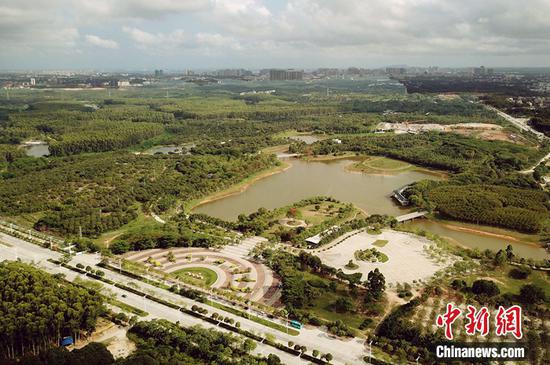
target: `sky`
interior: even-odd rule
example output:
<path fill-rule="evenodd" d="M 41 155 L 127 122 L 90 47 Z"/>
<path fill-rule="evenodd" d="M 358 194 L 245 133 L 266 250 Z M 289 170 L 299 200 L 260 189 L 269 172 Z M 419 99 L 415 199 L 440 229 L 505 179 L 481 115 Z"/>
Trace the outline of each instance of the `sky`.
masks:
<path fill-rule="evenodd" d="M 0 0 L 0 70 L 40 69 L 149 70 L 159 68 L 170 70 L 222 68 L 246 68 L 255 69 L 275 67 L 311 68 L 352 66 L 371 68 L 393 65 L 466 67 L 480 65 L 499 67 L 550 66 L 550 0 L 14 0 Z"/>

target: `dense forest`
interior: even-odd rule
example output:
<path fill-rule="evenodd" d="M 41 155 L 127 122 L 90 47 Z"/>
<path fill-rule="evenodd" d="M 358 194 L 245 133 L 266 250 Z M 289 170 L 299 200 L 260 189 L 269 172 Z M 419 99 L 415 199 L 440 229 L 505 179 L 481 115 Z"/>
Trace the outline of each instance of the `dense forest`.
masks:
<path fill-rule="evenodd" d="M 174 223 L 155 228 L 148 227 L 141 229 L 136 229 L 130 230 L 118 237 L 114 241 L 110 246 L 110 250 L 115 254 L 122 254 L 129 251 L 136 251 L 157 248 L 186 247 L 211 247 L 222 246 L 228 243 L 226 237 L 232 234 L 211 223 L 206 222 L 202 220 L 191 220 L 182 215 L 174 219 Z"/>
<path fill-rule="evenodd" d="M 392 98 L 384 100 L 355 100 L 344 102 L 340 105 L 341 110 L 357 113 L 363 113 L 367 112 L 372 113 L 381 113 L 389 111 L 405 113 L 436 114 L 440 115 L 471 116 L 482 115 L 488 118 L 492 117 L 492 112 L 485 109 L 481 104 L 469 103 L 459 97 L 458 99 L 444 100 L 432 99 L 414 95 L 406 98 Z"/>
<path fill-rule="evenodd" d="M 75 286 L 23 263 L 3 261 L 0 265 L 0 358 L 14 358 L 29 353 L 35 355 L 51 346 L 57 346 L 65 335 L 79 338 L 81 333 L 88 334 L 94 329 L 97 317 L 104 311 L 101 295 L 92 291 Z"/>
<path fill-rule="evenodd" d="M 90 155 L 24 160 L 9 166 L 0 185 L 0 214 L 15 215 L 26 213 L 42 212 L 42 216 L 36 223 L 35 227 L 40 230 L 52 230 L 76 235 L 81 228 L 83 235 L 94 236 L 102 232 L 120 227 L 137 216 L 136 206 L 141 204 L 152 210 L 167 209 L 178 201 L 189 201 L 228 187 L 258 171 L 275 166 L 279 162 L 271 155 L 242 155 L 238 157 L 206 155 L 199 156 L 163 155 L 137 155 L 119 152 Z"/>
<path fill-rule="evenodd" d="M 409 134 L 389 134 L 342 138 L 342 144 L 329 140 L 318 142 L 312 147 L 313 153 L 323 155 L 332 154 L 347 151 L 375 155 L 381 155 L 402 160 L 423 166 L 457 172 L 462 172 L 481 165 L 488 170 L 483 173 L 488 174 L 502 170 L 517 170 L 527 167 L 543 155 L 543 152 L 529 147 L 500 141 L 488 141 L 470 138 L 454 134 L 433 132 L 413 135 Z"/>
<path fill-rule="evenodd" d="M 184 97 L 154 97 L 156 91 L 143 90 L 133 96 L 101 98 L 89 96 L 81 101 L 60 92 L 46 101 L 42 95 L 33 94 L 0 102 L 0 214 L 11 216 L 32 213 L 36 229 L 64 234 L 82 234 L 92 237 L 117 228 L 137 218 L 141 211 L 162 213 L 181 204 L 225 188 L 259 171 L 277 165 L 276 159 L 258 153 L 262 148 L 287 143 L 288 131 L 339 135 L 342 145 L 328 138 L 311 146 L 295 142 L 291 144 L 290 151 L 327 155 L 350 151 L 360 154 L 382 155 L 429 167 L 454 172 L 453 183 L 462 185 L 475 184 L 503 185 L 512 188 L 538 188 L 537 182 L 529 176 L 514 173 L 531 165 L 547 151 L 546 146 L 538 150 L 529 146 L 497 141 L 488 141 L 451 134 L 427 133 L 415 135 L 372 134 L 379 122 L 408 121 L 445 124 L 463 122 L 504 123 L 497 116 L 467 96 L 451 98 L 421 95 L 367 95 L 352 92 L 328 97 L 321 93 L 299 94 L 298 86 L 289 84 L 273 95 L 237 95 L 237 85 L 198 87 Z M 27 158 L 17 144 L 28 139 L 44 140 L 49 144 L 50 157 Z M 186 144 L 187 155 L 149 155 L 142 153 L 150 147 L 162 144 Z M 414 201 L 430 206 L 436 204 L 424 189 L 421 198 Z M 195 244 L 196 239 L 188 236 L 177 244 Z M 134 239 L 128 239 L 129 247 L 140 246 Z M 242 222 L 251 226 L 259 222 L 256 216 L 254 222 Z M 458 219 L 459 215 L 441 212 Z M 506 208 L 506 217 L 513 210 Z"/>
<path fill-rule="evenodd" d="M 85 133 L 72 133 L 63 135 L 62 139 L 50 143 L 49 148 L 50 154 L 54 156 L 59 156 L 75 154 L 85 152 L 100 152 L 116 150 L 135 145 L 144 140 L 149 139 L 163 133 L 164 129 L 161 125 L 149 123 L 140 123 L 126 122 L 118 121 L 120 122 L 101 123 L 102 130 L 98 130 L 98 123 L 94 124 L 94 129 Z"/>
<path fill-rule="evenodd" d="M 480 224 L 485 224 L 510 228 L 526 232 L 538 232 L 544 227 L 544 223 L 548 218 L 549 214 L 548 207 L 548 194 L 541 191 L 511 188 L 501 186 L 468 184 L 464 186 L 450 185 L 444 185 L 430 190 L 428 194 L 429 201 L 435 203 L 437 211 L 445 217 Z"/>

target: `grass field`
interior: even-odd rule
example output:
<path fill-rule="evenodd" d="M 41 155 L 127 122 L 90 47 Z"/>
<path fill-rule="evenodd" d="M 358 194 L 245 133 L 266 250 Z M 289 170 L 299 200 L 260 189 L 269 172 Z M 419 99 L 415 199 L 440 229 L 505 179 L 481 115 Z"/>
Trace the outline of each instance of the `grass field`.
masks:
<path fill-rule="evenodd" d="M 173 273 L 176 276 L 180 278 L 185 281 L 188 281 L 188 279 L 194 279 L 201 282 L 202 285 L 209 287 L 216 281 L 218 276 L 214 271 L 207 268 L 197 267 L 190 267 L 192 268 L 187 268 L 179 270 Z M 198 274 L 202 276 L 202 279 L 196 278 L 193 276 L 187 274 L 189 273 L 194 274 Z"/>
<path fill-rule="evenodd" d="M 92 240 L 96 243 L 103 247 L 108 247 L 111 242 L 119 236 L 125 233 L 134 229 L 138 229 L 143 230 L 149 227 L 158 227 L 160 224 L 151 217 L 144 214 L 141 208 L 139 208 L 137 218 L 122 226 L 116 230 L 104 233 L 97 238 Z"/>
<path fill-rule="evenodd" d="M 313 314 L 317 317 L 323 320 L 332 322 L 333 321 L 340 320 L 345 324 L 355 329 L 358 329 L 363 320 L 362 316 L 352 313 L 340 313 L 333 310 L 332 307 L 336 300 L 343 295 L 348 295 L 343 285 L 339 285 L 335 293 L 330 290 L 321 289 L 323 293 L 313 301 L 312 306 L 304 310 Z M 321 280 L 325 282 L 328 287 L 328 281 L 310 273 L 304 271 L 304 280 Z"/>
<path fill-rule="evenodd" d="M 149 313 L 140 309 L 114 299 L 109 299 L 109 303 L 129 313 L 137 315 L 141 317 L 145 317 L 149 315 Z"/>
<path fill-rule="evenodd" d="M 529 276 L 523 280 L 510 278 L 508 273 L 514 266 L 510 265 L 506 265 L 500 268 L 486 272 L 486 279 L 495 281 L 502 293 L 510 293 L 515 295 L 519 294 L 521 287 L 526 284 L 531 284 L 539 287 L 543 289 L 547 298 L 550 298 L 550 280 L 547 273 L 533 270 Z M 471 275 L 464 278 L 468 285 L 470 285 L 476 280 L 483 278 L 484 273 Z"/>
<path fill-rule="evenodd" d="M 245 318 L 249 319 L 253 321 L 274 329 L 278 330 L 282 332 L 286 332 L 291 335 L 295 336 L 301 333 L 295 329 L 283 325 L 278 323 L 273 322 L 264 318 L 258 317 L 250 314 L 222 304 L 218 302 L 207 300 L 206 304 L 236 315 Z"/>

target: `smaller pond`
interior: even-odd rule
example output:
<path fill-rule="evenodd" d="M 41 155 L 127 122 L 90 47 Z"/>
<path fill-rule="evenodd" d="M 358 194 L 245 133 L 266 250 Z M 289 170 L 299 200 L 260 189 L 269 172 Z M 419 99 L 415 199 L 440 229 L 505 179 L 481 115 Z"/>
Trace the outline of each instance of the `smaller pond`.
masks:
<path fill-rule="evenodd" d="M 306 143 L 307 144 L 311 144 L 316 142 L 320 140 L 320 138 L 316 136 L 310 135 L 296 135 L 298 136 L 294 136 L 288 137 L 291 139 L 297 141 L 301 141 Z"/>
<path fill-rule="evenodd" d="M 150 154 L 154 154 L 159 153 L 163 154 L 176 153 L 180 153 L 182 152 L 182 148 L 178 146 L 155 146 L 146 151 L 145 153 Z"/>
<path fill-rule="evenodd" d="M 48 156 L 50 154 L 49 147 L 47 143 L 44 142 L 42 143 L 24 144 L 23 147 L 27 156 L 36 157 Z"/>
<path fill-rule="evenodd" d="M 548 252 L 542 247 L 536 243 L 518 240 L 509 240 L 500 237 L 476 233 L 453 229 L 445 224 L 430 220 L 420 219 L 406 224 L 417 229 L 421 229 L 438 235 L 456 244 L 467 247 L 472 249 L 477 248 L 481 250 L 489 249 L 493 251 L 497 251 L 501 249 L 505 249 L 508 244 L 512 244 L 514 252 L 517 256 L 539 260 L 549 257 Z M 485 231 L 490 234 L 491 227 L 478 226 L 480 231 Z M 459 228 L 469 228 L 465 225 L 461 225 L 459 221 L 452 224 Z M 510 232 L 510 235 L 514 235 L 514 232 Z"/>
<path fill-rule="evenodd" d="M 188 153 L 191 148 L 195 147 L 195 143 L 185 143 L 187 144 L 179 145 L 161 145 L 152 147 L 144 152 L 146 154 L 158 154 L 156 153 L 164 154 L 168 154 L 173 153 L 177 154 Z"/>

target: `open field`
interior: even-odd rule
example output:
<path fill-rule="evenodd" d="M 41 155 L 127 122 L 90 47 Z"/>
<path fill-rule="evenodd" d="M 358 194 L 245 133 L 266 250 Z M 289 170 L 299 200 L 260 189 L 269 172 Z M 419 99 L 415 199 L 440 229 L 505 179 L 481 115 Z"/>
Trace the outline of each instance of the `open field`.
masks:
<path fill-rule="evenodd" d="M 447 124 L 404 122 L 402 123 L 380 123 L 376 128 L 381 131 L 392 131 L 396 133 L 419 133 L 433 131 L 451 133 L 455 133 L 463 135 L 488 140 L 495 140 L 523 144 L 529 144 L 530 142 L 518 132 L 514 131 L 508 130 L 497 124 L 481 123 L 469 123 Z"/>
<path fill-rule="evenodd" d="M 387 283 L 409 282 L 428 279 L 443 266 L 430 260 L 424 251 L 424 246 L 431 244 L 428 240 L 415 235 L 389 230 L 385 230 L 378 234 L 374 235 L 364 232 L 351 236 L 339 244 L 317 254 L 323 262 L 330 266 L 340 269 L 347 273 L 361 272 L 365 279 L 369 271 L 377 268 L 384 274 Z M 344 266 L 351 260 L 355 260 L 354 252 L 375 247 L 374 243 L 380 240 L 385 240 L 389 241 L 385 246 L 376 248 L 389 258 L 386 262 L 378 262 L 374 263 L 358 260 L 354 262 L 360 267 L 352 272 Z"/>

